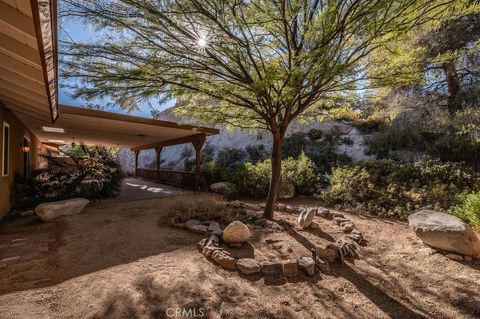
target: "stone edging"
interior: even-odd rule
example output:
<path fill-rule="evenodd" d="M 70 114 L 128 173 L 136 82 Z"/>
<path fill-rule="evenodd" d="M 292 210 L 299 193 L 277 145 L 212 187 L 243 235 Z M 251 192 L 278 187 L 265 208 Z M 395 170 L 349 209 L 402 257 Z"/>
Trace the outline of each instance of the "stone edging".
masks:
<path fill-rule="evenodd" d="M 366 243 L 362 234 L 351 221 L 345 218 L 343 214 L 337 213 L 331 213 L 328 209 L 321 207 L 311 207 L 307 208 L 298 206 L 293 206 L 278 204 L 276 210 L 294 213 L 302 213 L 306 210 L 315 211 L 315 215 L 326 219 L 333 220 L 337 225 L 341 226 L 343 231 L 346 235 L 334 243 L 328 244 L 325 248 L 319 247 L 312 248 L 311 256 L 302 256 L 298 258 L 279 261 L 260 261 L 250 258 L 243 258 L 237 259 L 231 255 L 228 251 L 220 247 L 220 244 L 223 232 L 216 221 L 207 221 L 203 222 L 196 220 L 190 220 L 185 223 L 174 224 L 173 226 L 183 228 L 196 233 L 209 234 L 207 238 L 202 239 L 197 245 L 198 250 L 207 258 L 213 261 L 222 268 L 233 271 L 238 271 L 243 274 L 248 275 L 261 274 L 267 276 L 275 276 L 296 277 L 300 269 L 309 276 L 313 276 L 317 269 L 324 272 L 329 272 L 330 268 L 329 264 L 339 259 L 343 262 L 345 258 L 358 258 L 357 250 L 358 246 Z M 228 203 L 228 207 L 241 208 L 260 211 L 265 205 L 257 204 L 250 204 L 237 201 Z M 234 248 L 239 246 L 232 245 Z"/>

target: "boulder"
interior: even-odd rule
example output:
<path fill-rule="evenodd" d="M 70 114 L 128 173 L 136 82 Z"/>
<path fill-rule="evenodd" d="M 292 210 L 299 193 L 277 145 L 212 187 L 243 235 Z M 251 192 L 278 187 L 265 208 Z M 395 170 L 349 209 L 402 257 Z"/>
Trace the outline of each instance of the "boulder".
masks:
<path fill-rule="evenodd" d="M 282 183 L 280 186 L 278 196 L 278 198 L 283 199 L 289 199 L 294 197 L 295 195 L 295 188 L 293 184 L 287 183 Z"/>
<path fill-rule="evenodd" d="M 208 232 L 207 226 L 203 225 L 199 224 L 201 225 L 193 225 L 186 227 L 189 231 L 201 234 L 207 234 Z"/>
<path fill-rule="evenodd" d="M 83 210 L 88 204 L 89 200 L 82 198 L 75 198 L 71 199 L 62 201 L 45 203 L 40 204 L 35 208 L 35 212 L 40 219 L 45 222 L 55 221 L 61 217 L 75 215 L 80 214 Z"/>
<path fill-rule="evenodd" d="M 235 184 L 227 182 L 218 182 L 211 185 L 210 186 L 210 190 L 213 192 L 218 193 L 222 195 L 227 196 L 235 193 L 237 188 Z"/>
<path fill-rule="evenodd" d="M 230 270 L 236 270 L 236 266 L 235 259 L 229 255 L 229 253 L 223 250 L 216 250 L 211 254 L 211 258 L 220 266 L 225 269 Z"/>
<path fill-rule="evenodd" d="M 202 223 L 198 220 L 194 219 L 191 219 L 187 221 L 184 225 L 184 227 L 188 228 L 189 227 L 196 225 L 200 225 Z"/>
<path fill-rule="evenodd" d="M 220 230 L 220 226 L 218 222 L 214 221 L 211 221 L 208 226 L 208 231 L 212 232 L 215 231 Z"/>
<path fill-rule="evenodd" d="M 408 221 L 410 226 L 423 243 L 438 249 L 457 254 L 471 256 L 475 258 L 480 258 L 480 240 L 472 229 L 457 217 L 444 213 L 431 210 L 421 210 L 409 216 Z"/>
<path fill-rule="evenodd" d="M 298 267 L 305 272 L 310 276 L 313 276 L 315 272 L 315 261 L 310 257 L 301 257 L 297 259 Z"/>
<path fill-rule="evenodd" d="M 271 261 L 264 261 L 260 263 L 261 267 L 261 270 L 264 275 L 268 275 L 272 276 L 281 275 L 283 271 L 283 267 L 282 263 Z"/>
<path fill-rule="evenodd" d="M 317 215 L 321 217 L 326 219 L 330 219 L 332 218 L 332 214 L 331 214 L 330 210 L 324 207 L 317 207 Z"/>
<path fill-rule="evenodd" d="M 251 234 L 249 229 L 246 225 L 239 221 L 235 221 L 231 223 L 224 229 L 223 234 L 223 240 L 227 243 L 240 243 L 244 242 L 248 240 Z"/>
<path fill-rule="evenodd" d="M 242 258 L 237 261 L 237 267 L 242 274 L 249 275 L 258 273 L 261 271 L 261 267 L 259 263 L 254 259 L 250 258 Z"/>
<path fill-rule="evenodd" d="M 298 272 L 298 269 L 297 260 L 293 259 L 294 260 L 289 260 L 283 261 L 283 273 L 288 277 L 293 277 L 297 276 Z"/>
<path fill-rule="evenodd" d="M 298 223 L 301 228 L 304 229 L 308 228 L 311 225 L 316 214 L 316 208 L 305 208 L 300 214 L 298 218 Z"/>

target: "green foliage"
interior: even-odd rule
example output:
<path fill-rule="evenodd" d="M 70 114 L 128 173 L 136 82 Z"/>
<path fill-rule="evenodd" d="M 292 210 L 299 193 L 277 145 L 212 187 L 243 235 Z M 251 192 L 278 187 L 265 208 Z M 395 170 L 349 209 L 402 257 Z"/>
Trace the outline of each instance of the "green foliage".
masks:
<path fill-rule="evenodd" d="M 114 196 L 116 195 L 120 187 L 123 176 L 119 165 L 112 154 L 112 150 L 100 146 L 90 147 L 81 144 L 70 153 L 76 156 L 58 157 L 44 156 L 48 163 L 47 168 L 36 170 L 33 173 L 32 179 L 29 184 L 33 189 L 36 195 L 35 198 L 36 203 L 62 200 L 77 197 L 81 197 L 89 199 L 97 199 Z"/>
<path fill-rule="evenodd" d="M 263 197 L 267 195 L 269 187 L 271 175 L 271 160 L 265 160 L 254 163 L 248 162 L 229 167 L 222 165 L 217 162 L 212 162 L 204 164 L 201 171 L 201 177 L 203 188 L 208 189 L 208 186 L 216 182 L 225 181 L 230 182 L 237 185 L 239 195 L 251 197 Z M 313 161 L 308 158 L 305 154 L 301 154 L 298 159 L 288 158 L 282 161 L 282 173 L 281 177 L 282 183 L 289 183 L 294 185 L 298 194 L 308 194 L 312 192 L 315 185 L 319 182 L 318 175 L 318 170 Z"/>
<path fill-rule="evenodd" d="M 245 148 L 245 150 L 248 155 L 248 161 L 254 162 L 255 163 L 259 161 L 265 160 L 271 156 L 271 152 L 270 152 L 266 149 L 264 144 L 259 144 L 257 145 L 250 145 Z"/>
<path fill-rule="evenodd" d="M 346 155 L 336 153 L 337 147 L 341 140 L 340 133 L 336 130 L 332 130 L 332 131 L 322 135 L 323 139 L 312 140 L 308 137 L 311 133 L 296 132 L 286 137 L 282 146 L 282 157 L 286 158 L 290 157 L 295 158 L 299 158 L 303 152 L 304 154 L 314 162 L 320 172 L 330 174 L 332 167 L 349 163 L 352 161 L 350 157 Z"/>
<path fill-rule="evenodd" d="M 310 143 L 305 133 L 301 132 L 295 132 L 285 138 L 282 145 L 282 157 L 285 158 L 292 157 L 297 158 L 304 150 L 306 146 Z"/>
<path fill-rule="evenodd" d="M 330 203 L 347 208 L 364 210 L 382 216 L 396 216 L 402 218 L 419 209 L 425 208 L 447 210 L 452 204 L 458 195 L 478 190 L 479 186 L 479 177 L 459 163 L 443 163 L 439 161 L 424 159 L 417 163 L 400 163 L 389 160 L 383 160 L 359 163 L 349 166 L 335 168 L 331 176 L 331 185 L 324 198 Z"/>
<path fill-rule="evenodd" d="M 247 158 L 247 153 L 242 149 L 229 147 L 225 147 L 219 151 L 217 157 L 217 161 L 222 165 L 229 167 L 233 166 L 242 162 Z"/>
<path fill-rule="evenodd" d="M 451 213 L 456 216 L 480 230 L 480 193 L 475 193 L 459 197 L 458 203 L 450 208 Z"/>
<path fill-rule="evenodd" d="M 436 125 L 434 129 L 424 126 L 424 124 L 411 121 L 402 125 L 389 126 L 380 131 L 376 132 L 365 138 L 365 144 L 367 147 L 367 153 L 376 155 L 380 158 L 392 158 L 392 151 L 405 151 L 418 152 L 443 161 L 456 161 L 471 162 L 475 158 L 475 153 L 480 147 L 477 136 L 479 131 L 477 122 L 478 110 L 473 110 L 470 109 L 458 112 L 452 120 L 442 126 Z M 428 115 L 429 123 L 440 122 L 433 113 Z"/>
<path fill-rule="evenodd" d="M 323 135 L 323 132 L 319 129 L 315 129 L 313 128 L 308 131 L 307 135 L 311 141 L 315 141 L 321 139 Z"/>
<path fill-rule="evenodd" d="M 386 120 L 378 116 L 374 115 L 369 115 L 368 117 L 363 119 L 359 119 L 354 122 L 356 127 L 363 133 L 365 134 L 369 134 L 378 131 L 386 127 Z"/>

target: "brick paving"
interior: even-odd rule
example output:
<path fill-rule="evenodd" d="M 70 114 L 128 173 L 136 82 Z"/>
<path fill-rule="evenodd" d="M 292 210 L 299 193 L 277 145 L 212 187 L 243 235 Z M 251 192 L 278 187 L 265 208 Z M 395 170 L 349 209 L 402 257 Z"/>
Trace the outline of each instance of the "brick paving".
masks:
<path fill-rule="evenodd" d="M 38 257 L 40 253 L 45 253 L 49 251 L 49 245 L 56 240 L 46 233 L 27 234 L 16 234 L 0 235 L 0 268 L 4 268 L 11 264 L 29 260 Z"/>

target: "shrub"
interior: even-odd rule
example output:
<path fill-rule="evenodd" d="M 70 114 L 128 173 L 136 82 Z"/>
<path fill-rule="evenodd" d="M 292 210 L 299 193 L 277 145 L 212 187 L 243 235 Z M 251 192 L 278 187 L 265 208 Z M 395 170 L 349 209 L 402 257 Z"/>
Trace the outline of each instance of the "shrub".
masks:
<path fill-rule="evenodd" d="M 386 124 L 386 120 L 383 118 L 379 116 L 375 115 L 370 115 L 365 119 L 360 119 L 356 121 L 355 120 L 355 125 L 361 132 L 365 134 L 369 134 L 373 132 L 379 131 L 385 128 Z"/>
<path fill-rule="evenodd" d="M 252 162 L 256 162 L 267 159 L 271 156 L 271 152 L 266 149 L 264 144 L 259 144 L 257 145 L 250 145 L 245 148 L 245 150 L 248 155 L 248 160 Z"/>
<path fill-rule="evenodd" d="M 446 210 L 452 205 L 458 195 L 465 194 L 478 189 L 479 179 L 472 171 L 457 163 L 443 163 L 439 161 L 424 159 L 417 163 L 400 163 L 389 160 L 382 160 L 367 162 L 362 162 L 354 165 L 335 168 L 331 176 L 331 185 L 325 196 L 325 200 L 330 203 L 347 208 L 366 210 L 374 214 L 402 217 L 402 218 L 419 209 L 425 208 Z"/>
<path fill-rule="evenodd" d="M 219 152 L 217 156 L 217 160 L 221 165 L 228 166 L 232 166 L 239 163 L 243 162 L 246 158 L 247 157 L 247 153 L 242 149 L 227 147 L 226 147 L 219 151 Z"/>
<path fill-rule="evenodd" d="M 351 162 L 351 158 L 344 154 L 337 154 L 336 152 L 338 144 L 340 140 L 340 132 L 337 128 L 326 134 L 323 134 L 324 139 L 312 141 L 311 138 L 307 138 L 308 133 L 296 132 L 285 138 L 282 148 L 282 154 L 283 158 L 291 157 L 297 159 L 304 152 L 315 164 L 320 172 L 325 173 L 330 173 L 333 166 L 343 165 Z"/>
<path fill-rule="evenodd" d="M 285 138 L 282 145 L 282 158 L 286 158 L 290 157 L 297 158 L 309 143 L 306 134 L 302 132 L 295 132 Z"/>
<path fill-rule="evenodd" d="M 216 195 L 199 195 L 195 195 L 172 198 L 166 208 L 167 212 L 167 222 L 170 224 L 185 222 L 190 219 L 196 219 L 205 221 L 208 220 L 215 220 L 227 223 L 231 222 L 231 210 L 220 196 Z"/>
<path fill-rule="evenodd" d="M 271 176 L 271 163 L 269 159 L 255 163 L 244 163 L 229 167 L 213 162 L 205 164 L 202 168 L 202 184 L 205 190 L 208 186 L 216 182 L 223 181 L 234 183 L 238 188 L 239 195 L 251 197 L 263 197 L 267 195 Z M 293 184 L 298 194 L 306 194 L 311 193 L 318 182 L 318 170 L 313 161 L 308 158 L 305 154 L 301 154 L 298 159 L 288 158 L 282 161 L 282 182 Z"/>
<path fill-rule="evenodd" d="M 319 129 L 315 129 L 313 128 L 309 130 L 307 134 L 308 136 L 311 141 L 315 141 L 321 139 L 323 135 L 323 132 Z"/>
<path fill-rule="evenodd" d="M 41 202 L 62 200 L 77 197 L 81 197 L 91 199 L 96 199 L 114 196 L 120 188 L 123 175 L 119 165 L 110 150 L 104 147 L 88 147 L 84 145 L 80 145 L 81 151 L 77 150 L 70 153 L 74 156 L 64 157 L 58 157 L 44 156 L 48 164 L 45 169 L 34 170 L 30 184 L 35 190 L 37 204 Z"/>
<path fill-rule="evenodd" d="M 459 196 L 458 203 L 450 208 L 451 213 L 456 216 L 480 230 L 480 193 L 476 193 L 463 196 Z"/>

